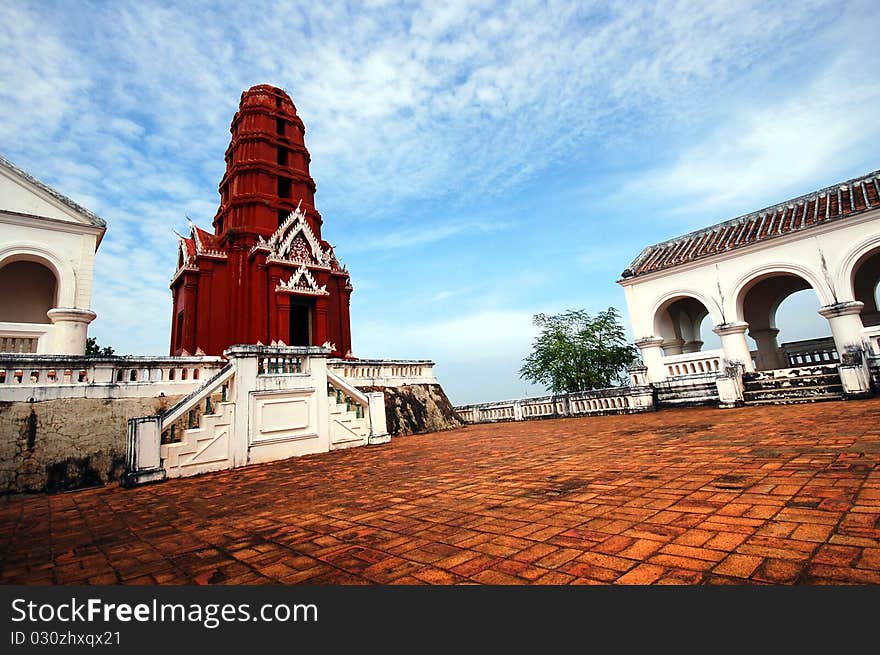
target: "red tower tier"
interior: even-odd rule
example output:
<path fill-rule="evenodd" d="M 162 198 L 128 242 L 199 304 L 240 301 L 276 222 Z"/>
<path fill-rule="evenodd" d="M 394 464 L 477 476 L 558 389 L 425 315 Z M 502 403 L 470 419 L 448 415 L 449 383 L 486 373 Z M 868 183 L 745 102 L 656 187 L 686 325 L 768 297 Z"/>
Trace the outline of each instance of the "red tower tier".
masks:
<path fill-rule="evenodd" d="M 330 345 L 334 356 L 352 357 L 349 306 L 352 288 L 347 270 L 339 264 L 329 243 L 321 238 L 322 219 L 314 205 L 315 184 L 309 173 L 310 156 L 304 142 L 305 127 L 288 95 L 279 88 L 260 84 L 242 93 L 239 109 L 232 120 L 230 144 L 225 153 L 226 172 L 219 186 L 221 203 L 213 221 L 213 234 L 191 224 L 189 237 L 180 237 L 178 265 L 171 283 L 173 306 L 170 354 L 201 353 L 219 355 L 232 344 L 281 343 L 289 345 Z"/>

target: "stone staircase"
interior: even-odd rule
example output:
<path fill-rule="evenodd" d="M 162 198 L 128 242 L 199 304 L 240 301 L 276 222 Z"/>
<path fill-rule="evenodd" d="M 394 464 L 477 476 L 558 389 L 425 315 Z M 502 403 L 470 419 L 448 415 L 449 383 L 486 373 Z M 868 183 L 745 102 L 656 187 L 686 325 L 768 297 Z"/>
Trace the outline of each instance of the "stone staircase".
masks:
<path fill-rule="evenodd" d="M 656 393 L 656 404 L 658 408 L 672 408 L 706 406 L 715 406 L 720 402 L 715 378 L 701 377 L 689 379 L 675 379 L 654 385 Z"/>
<path fill-rule="evenodd" d="M 843 399 L 843 389 L 836 364 L 793 368 L 743 373 L 744 401 L 746 405 L 787 404 Z"/>
<path fill-rule="evenodd" d="M 210 413 L 198 414 L 197 409 L 190 420 L 199 425 L 184 429 L 185 417 L 181 417 L 176 423 L 176 434 L 172 432 L 173 440 L 162 444 L 160 455 L 168 471 L 178 471 L 180 475 L 189 475 L 228 468 L 229 458 L 229 430 L 234 418 L 235 403 L 215 400 L 212 404 L 209 400 Z M 328 401 L 331 449 L 339 449 L 363 445 L 370 443 L 370 424 L 366 409 L 344 391 L 328 385 Z M 170 473 L 168 477 L 177 477 Z"/>
<path fill-rule="evenodd" d="M 231 402 L 219 402 L 214 404 L 211 413 L 204 413 L 199 416 L 198 426 L 183 430 L 179 440 L 160 445 L 160 455 L 171 478 L 175 471 L 180 475 L 187 475 L 225 469 L 229 467 L 229 431 L 234 418 L 235 403 Z"/>
<path fill-rule="evenodd" d="M 330 449 L 339 449 L 368 444 L 371 430 L 368 417 L 364 408 L 341 390 L 328 385 L 329 422 L 330 426 Z"/>

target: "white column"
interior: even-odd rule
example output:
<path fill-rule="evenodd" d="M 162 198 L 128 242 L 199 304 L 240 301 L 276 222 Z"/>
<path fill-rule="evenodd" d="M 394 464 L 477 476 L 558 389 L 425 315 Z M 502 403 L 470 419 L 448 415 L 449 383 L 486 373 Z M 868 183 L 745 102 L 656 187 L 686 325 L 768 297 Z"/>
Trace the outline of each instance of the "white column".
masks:
<path fill-rule="evenodd" d="M 330 413 L 327 390 L 328 386 L 327 373 L 327 354 L 313 354 L 302 357 L 308 361 L 309 371 L 313 385 L 317 391 L 313 396 L 317 409 L 317 430 L 319 437 L 319 452 L 330 452 L 331 446 Z M 384 394 L 382 394 L 383 409 L 384 411 Z"/>
<path fill-rule="evenodd" d="M 767 328 L 758 330 L 750 330 L 749 335 L 755 340 L 758 349 L 759 363 L 759 367 L 763 370 L 767 370 L 785 368 L 786 364 L 782 360 L 777 337 L 779 330 L 775 328 Z"/>
<path fill-rule="evenodd" d="M 682 354 L 685 341 L 679 338 L 680 339 L 671 339 L 663 341 L 662 347 L 665 355 L 669 356 Z"/>
<path fill-rule="evenodd" d="M 848 347 L 855 346 L 862 348 L 862 333 L 863 327 L 860 314 L 865 304 L 859 301 L 849 301 L 825 306 L 819 309 L 819 314 L 829 321 L 838 354 L 842 357 Z"/>
<path fill-rule="evenodd" d="M 664 339 L 651 336 L 636 340 L 635 345 L 640 349 L 642 361 L 647 368 L 648 382 L 660 382 L 666 380 L 667 376 L 665 367 L 663 363 L 663 354 L 661 349 Z"/>
<path fill-rule="evenodd" d="M 235 374 L 231 381 L 231 385 L 227 398 L 235 405 L 234 418 L 229 438 L 229 456 L 233 467 L 245 466 L 248 462 L 249 436 L 249 424 L 251 392 L 255 390 L 258 370 L 258 346 L 233 346 L 225 351 L 224 355 L 235 365 Z"/>
<path fill-rule="evenodd" d="M 53 308 L 48 311 L 47 315 L 54 325 L 54 344 L 51 354 L 81 355 L 85 353 L 88 325 L 96 318 L 96 314 L 90 310 L 74 308 Z"/>
<path fill-rule="evenodd" d="M 729 362 L 737 362 L 742 363 L 746 371 L 754 371 L 754 367 L 748 345 L 746 339 L 745 333 L 748 328 L 748 323 L 744 322 L 733 322 L 716 326 L 712 330 L 720 337 L 726 360 Z"/>

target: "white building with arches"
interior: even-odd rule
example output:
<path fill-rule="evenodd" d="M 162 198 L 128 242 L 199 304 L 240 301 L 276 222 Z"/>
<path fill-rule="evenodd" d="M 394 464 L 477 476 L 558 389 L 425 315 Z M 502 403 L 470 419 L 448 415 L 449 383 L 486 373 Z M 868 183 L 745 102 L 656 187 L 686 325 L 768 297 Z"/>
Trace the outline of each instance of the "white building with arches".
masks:
<path fill-rule="evenodd" d="M 637 345 L 641 351 L 649 382 L 661 382 L 676 377 L 721 371 L 730 363 L 740 362 L 746 371 L 783 369 L 793 365 L 791 354 L 779 346 L 776 313 L 781 303 L 795 292 L 811 289 L 819 299 L 819 314 L 827 320 L 834 347 L 816 348 L 802 363 L 836 363 L 840 355 L 857 348 L 875 356 L 880 355 L 880 317 L 874 293 L 880 278 L 880 170 L 644 249 L 618 280 L 624 289 Z M 721 349 L 704 351 L 700 327 L 707 316 L 721 343 Z M 750 348 L 746 335 L 753 339 L 757 348 Z"/>
<path fill-rule="evenodd" d="M 97 316 L 90 308 L 95 254 L 106 230 L 104 220 L 0 157 L 0 352 L 81 355 L 85 352 L 88 325 Z"/>

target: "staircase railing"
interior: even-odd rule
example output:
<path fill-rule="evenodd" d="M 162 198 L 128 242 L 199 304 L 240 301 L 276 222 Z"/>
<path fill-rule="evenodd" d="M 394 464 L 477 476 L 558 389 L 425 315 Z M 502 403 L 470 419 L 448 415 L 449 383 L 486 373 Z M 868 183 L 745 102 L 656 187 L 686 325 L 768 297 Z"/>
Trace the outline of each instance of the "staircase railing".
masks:
<path fill-rule="evenodd" d="M 122 479 L 123 486 L 131 486 L 146 482 L 164 479 L 165 473 L 162 467 L 160 452 L 160 442 L 163 426 L 172 423 L 210 394 L 234 375 L 236 368 L 234 362 L 230 362 L 197 389 L 179 401 L 163 413 L 150 416 L 131 418 L 128 422 L 127 445 L 127 470 Z"/>
<path fill-rule="evenodd" d="M 368 420 L 369 434 L 366 444 L 381 443 L 387 443 L 390 439 L 387 429 L 385 412 L 384 395 L 383 391 L 364 393 L 328 369 L 327 374 L 328 385 L 343 393 L 361 407 L 363 416 Z"/>
<path fill-rule="evenodd" d="M 370 419 L 370 426 L 372 434 L 372 421 L 370 416 L 369 399 L 365 394 L 328 369 L 327 372 L 327 380 L 329 385 L 341 392 L 361 406 L 362 414 Z"/>
<path fill-rule="evenodd" d="M 229 361 L 223 368 L 210 378 L 200 387 L 179 401 L 170 408 L 160 415 L 160 431 L 164 425 L 172 423 L 198 404 L 202 400 L 211 394 L 219 387 L 233 376 L 235 372 L 235 364 Z"/>

